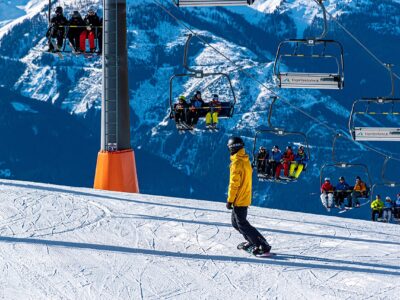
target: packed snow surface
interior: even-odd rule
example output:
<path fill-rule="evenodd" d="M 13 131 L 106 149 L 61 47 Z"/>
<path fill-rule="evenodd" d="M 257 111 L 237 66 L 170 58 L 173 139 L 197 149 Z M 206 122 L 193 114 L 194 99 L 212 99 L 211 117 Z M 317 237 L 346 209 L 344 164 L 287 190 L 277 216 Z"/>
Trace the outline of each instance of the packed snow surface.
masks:
<path fill-rule="evenodd" d="M 230 227 L 230 214 L 223 203 L 109 192 L 32 183 L 0 180 L 0 258 L 0 297 L 7 299 L 363 299 L 397 299 L 400 292 L 400 226 L 387 224 L 312 215 L 252 207 L 249 212 L 249 219 L 267 238 L 278 255 L 274 258 L 257 258 L 235 248 L 243 239 Z"/>

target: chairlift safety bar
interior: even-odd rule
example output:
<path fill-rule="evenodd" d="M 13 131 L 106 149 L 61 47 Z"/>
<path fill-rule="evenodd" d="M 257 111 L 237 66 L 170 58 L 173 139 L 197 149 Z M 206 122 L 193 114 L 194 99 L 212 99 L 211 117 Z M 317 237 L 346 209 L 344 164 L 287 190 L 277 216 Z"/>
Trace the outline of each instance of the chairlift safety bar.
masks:
<path fill-rule="evenodd" d="M 307 136 L 303 133 L 301 132 L 291 131 L 287 131 L 283 129 L 277 128 L 273 128 L 275 129 L 265 129 L 257 130 L 254 137 L 253 148 L 253 158 L 252 163 L 254 167 L 256 160 L 256 154 L 257 140 L 260 134 L 270 134 L 278 136 L 283 136 L 294 135 L 301 136 L 303 139 L 304 143 L 301 145 L 305 146 L 309 162 L 311 159 L 311 157 L 309 144 Z"/>
<path fill-rule="evenodd" d="M 374 113 L 364 112 L 364 113 L 356 111 L 355 110 L 358 103 L 367 103 L 367 105 L 372 103 L 377 104 L 391 104 L 400 103 L 400 98 L 394 98 L 378 97 L 376 98 L 364 98 L 354 101 L 351 110 L 348 124 L 348 128 L 353 140 L 358 141 L 400 141 L 400 127 L 396 128 L 390 127 L 367 127 L 355 126 L 355 120 L 354 116 L 357 115 L 367 114 L 374 115 Z M 392 111 L 393 112 L 377 113 L 384 115 L 398 115 L 397 113 Z"/>
<path fill-rule="evenodd" d="M 179 7 L 197 7 L 228 6 L 246 6 L 254 4 L 254 0 L 201 0 L 174 0 L 175 5 Z"/>

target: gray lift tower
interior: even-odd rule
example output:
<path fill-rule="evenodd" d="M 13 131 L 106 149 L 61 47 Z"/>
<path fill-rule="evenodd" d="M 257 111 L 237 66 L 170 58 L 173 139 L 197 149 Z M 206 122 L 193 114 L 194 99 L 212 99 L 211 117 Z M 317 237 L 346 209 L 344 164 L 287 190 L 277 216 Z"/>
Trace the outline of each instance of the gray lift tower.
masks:
<path fill-rule="evenodd" d="M 103 87 L 101 121 L 101 149 L 98 155 L 94 185 L 95 189 L 107 190 L 138 193 L 139 189 L 136 169 L 135 158 L 130 142 L 130 122 L 129 99 L 128 76 L 127 36 L 126 13 L 126 0 L 103 0 Z"/>

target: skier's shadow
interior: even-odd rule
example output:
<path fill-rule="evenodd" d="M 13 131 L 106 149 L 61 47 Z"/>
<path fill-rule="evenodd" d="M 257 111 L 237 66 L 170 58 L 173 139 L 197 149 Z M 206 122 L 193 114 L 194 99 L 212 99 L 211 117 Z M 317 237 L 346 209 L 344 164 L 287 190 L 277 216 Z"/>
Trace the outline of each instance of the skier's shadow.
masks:
<path fill-rule="evenodd" d="M 54 247 L 111 252 L 117 253 L 146 255 L 164 257 L 169 257 L 181 259 L 198 260 L 212 260 L 213 262 L 258 264 L 282 267 L 304 268 L 354 272 L 361 273 L 400 276 L 400 266 L 393 266 L 331 259 L 297 255 L 283 254 L 279 254 L 273 258 L 253 258 L 233 256 L 227 256 L 208 254 L 187 253 L 147 249 L 133 248 L 111 245 L 50 240 L 27 238 L 10 237 L 0 236 L 0 242 L 15 244 L 24 244 L 43 245 L 49 247 Z M 304 261 L 322 262 L 320 263 L 305 263 Z"/>
<path fill-rule="evenodd" d="M 327 235 L 307 232 L 307 233 L 295 231 L 284 230 L 278 229 L 264 228 L 256 226 L 261 231 L 272 232 L 282 234 L 294 235 L 311 237 L 322 238 L 337 240 L 343 240 L 357 242 L 374 243 L 381 244 L 396 245 L 400 245 L 400 242 L 389 241 L 385 240 L 379 240 L 365 239 L 353 237 L 348 237 L 333 235 Z M 135 214 L 130 215 L 128 214 L 124 214 L 131 218 L 135 218 L 157 220 L 162 221 L 184 223 L 188 223 L 208 226 L 225 227 L 232 227 L 232 225 L 227 223 L 217 222 L 212 222 L 196 220 L 189 220 L 173 218 L 166 217 L 154 216 Z"/>

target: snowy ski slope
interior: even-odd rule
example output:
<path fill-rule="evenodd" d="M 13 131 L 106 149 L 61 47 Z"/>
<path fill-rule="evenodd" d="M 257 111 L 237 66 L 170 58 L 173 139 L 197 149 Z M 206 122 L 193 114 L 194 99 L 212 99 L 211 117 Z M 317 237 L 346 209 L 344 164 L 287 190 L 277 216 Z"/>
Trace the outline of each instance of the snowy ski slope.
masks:
<path fill-rule="evenodd" d="M 179 199 L 145 195 L 135 195 L 23 182 L 0 180 L 0 187 L 0 298 L 11 299 L 371 299 L 400 299 L 400 226 L 258 208 L 250 208 L 250 219 L 266 236 L 279 256 L 272 259 L 255 258 L 244 252 L 236 250 L 236 245 L 243 240 L 230 226 L 230 216 L 223 203 Z"/>

